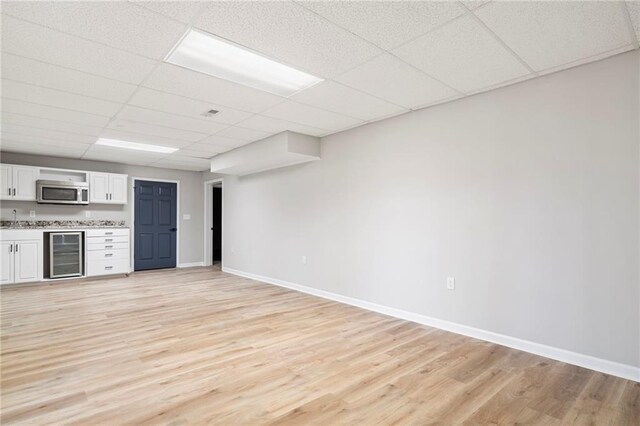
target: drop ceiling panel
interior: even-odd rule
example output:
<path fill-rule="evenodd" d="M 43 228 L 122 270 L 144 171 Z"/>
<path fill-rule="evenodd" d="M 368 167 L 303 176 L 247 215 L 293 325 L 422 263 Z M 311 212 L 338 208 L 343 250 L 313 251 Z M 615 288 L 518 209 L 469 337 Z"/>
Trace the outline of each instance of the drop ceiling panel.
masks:
<path fill-rule="evenodd" d="M 53 29 L 154 59 L 161 59 L 166 55 L 186 30 L 185 25 L 128 2 L 120 1 L 62 1 L 16 2 L 4 2 L 2 13 Z"/>
<path fill-rule="evenodd" d="M 320 77 L 330 77 L 345 71 L 362 62 L 380 53 L 380 49 L 297 4 L 287 1 L 280 2 L 208 2 L 200 16 L 194 21 L 194 26 L 260 52 L 265 55 Z"/>
<path fill-rule="evenodd" d="M 210 134 L 215 133 L 227 127 L 227 125 L 219 123 L 206 121 L 147 109 L 131 106 L 127 106 L 118 114 L 117 118 L 131 121 L 135 121 L 160 126 L 193 131 L 201 133 Z"/>
<path fill-rule="evenodd" d="M 537 71 L 567 63 L 618 48 L 631 43 L 620 5 L 616 2 L 493 2 L 475 11 L 476 15 L 528 64 Z"/>
<path fill-rule="evenodd" d="M 324 81 L 293 96 L 292 100 L 345 115 L 367 121 L 405 111 L 405 109 L 399 106 L 382 100 L 332 81 Z"/>
<path fill-rule="evenodd" d="M 258 112 L 282 102 L 284 98 L 258 90 L 176 66 L 165 63 L 161 65 L 150 75 L 149 79 L 145 81 L 144 86 L 150 88 L 190 98 L 227 106 L 248 112 Z"/>
<path fill-rule="evenodd" d="M 49 29 L 4 15 L 2 15 L 2 51 L 85 72 L 90 73 L 125 82 L 137 84 L 141 82 L 155 66 L 155 61 L 126 52 L 86 40 Z"/>
<path fill-rule="evenodd" d="M 96 141 L 98 137 L 94 136 L 84 135 L 73 133 L 57 131 L 49 129 L 43 129 L 18 125 L 14 124 L 4 123 L 2 125 L 2 134 L 9 133 L 18 134 L 40 138 L 44 140 L 49 139 L 56 139 L 64 141 L 77 142 L 90 144 Z"/>
<path fill-rule="evenodd" d="M 194 171 L 204 171 L 209 169 L 210 165 L 210 161 L 206 159 L 180 156 L 178 155 L 173 155 L 159 160 L 151 164 L 152 167 L 160 167 Z"/>
<path fill-rule="evenodd" d="M 362 123 L 362 121 L 354 118 L 298 103 L 293 101 L 287 101 L 264 112 L 263 115 L 276 118 L 293 121 L 313 127 L 324 128 L 332 131 L 336 131 L 346 127 Z"/>
<path fill-rule="evenodd" d="M 90 126 L 103 127 L 109 122 L 109 117 L 102 116 L 76 111 L 31 103 L 12 99 L 1 98 L 3 112 L 8 112 L 33 117 L 43 118 L 65 122 Z"/>
<path fill-rule="evenodd" d="M 243 140 L 226 137 L 219 135 L 212 135 L 198 142 L 198 145 L 208 145 L 216 147 L 224 147 L 235 148 L 247 144 L 248 142 Z"/>
<path fill-rule="evenodd" d="M 640 1 L 627 1 L 626 4 L 632 23 L 636 36 L 636 40 L 640 42 Z"/>
<path fill-rule="evenodd" d="M 211 157 L 216 154 L 228 151 L 235 148 L 229 146 L 225 146 L 208 143 L 196 143 L 185 148 L 184 150 L 206 154 L 207 157 Z"/>
<path fill-rule="evenodd" d="M 402 46 L 393 51 L 399 58 L 423 70 L 435 78 L 462 92 L 469 92 L 516 78 L 529 73 L 526 67 L 522 64 L 475 20 L 469 16 L 464 16 L 430 33 Z"/>
<path fill-rule="evenodd" d="M 466 8 L 470 10 L 474 10 L 485 4 L 486 4 L 491 0 L 462 0 L 461 2 Z"/>
<path fill-rule="evenodd" d="M 458 92 L 437 81 L 414 67 L 389 54 L 383 54 L 353 69 L 338 77 L 337 80 L 347 85 L 390 101 L 408 108 L 413 108 L 455 96 Z"/>
<path fill-rule="evenodd" d="M 106 116 L 113 116 L 121 108 L 121 104 L 113 102 L 69 93 L 56 90 L 3 79 L 1 83 L 2 85 L 2 93 L 4 97 L 38 104 L 45 105 Z"/>
<path fill-rule="evenodd" d="M 6 141 L 11 141 L 15 143 L 21 143 L 24 147 L 28 147 L 36 145 L 76 149 L 87 149 L 93 141 L 97 140 L 97 137 L 90 143 L 75 141 L 67 139 L 56 139 L 55 135 L 45 135 L 45 137 L 31 135 L 20 133 L 13 133 L 8 130 L 2 130 L 2 145 Z"/>
<path fill-rule="evenodd" d="M 218 153 L 213 153 L 209 151 L 203 151 L 191 149 L 190 147 L 185 149 L 181 149 L 177 152 L 174 154 L 179 154 L 180 156 L 187 157 L 196 158 L 209 159 L 217 154 Z"/>
<path fill-rule="evenodd" d="M 41 118 L 11 113 L 4 110 L 2 112 L 2 124 L 11 124 L 42 129 L 73 133 L 77 134 L 93 136 L 98 136 L 102 130 L 103 127 L 91 126 Z"/>
<path fill-rule="evenodd" d="M 300 124 L 280 119 L 259 115 L 256 114 L 238 124 L 242 127 L 258 130 L 272 134 L 279 133 L 288 130 L 313 136 L 322 136 L 329 132 L 325 129 L 321 129 Z"/>
<path fill-rule="evenodd" d="M 322 1 L 298 2 L 303 6 L 314 11 L 327 19 L 354 33 L 386 50 L 390 49 L 427 32 L 439 26 L 464 13 L 463 9 L 455 2 L 421 1 Z"/>
<path fill-rule="evenodd" d="M 136 89 L 135 85 L 125 83 L 41 62 L 9 54 L 2 54 L 2 78 L 73 93 L 122 103 L 127 101 Z"/>
<path fill-rule="evenodd" d="M 270 135 L 269 133 L 253 129 L 249 129 L 235 126 L 232 126 L 217 133 L 216 135 L 240 140 L 249 142 L 258 140 L 266 137 Z"/>
<path fill-rule="evenodd" d="M 185 1 L 158 1 L 148 0 L 146 1 L 134 1 L 133 3 L 137 5 L 154 11 L 172 19 L 185 23 L 190 23 L 192 19 L 196 16 L 203 2 Z"/>
<path fill-rule="evenodd" d="M 104 130 L 101 135 L 102 138 L 121 140 L 146 144 L 158 145 L 167 147 L 182 148 L 186 147 L 194 143 L 190 141 L 185 141 L 156 136 L 130 132 L 122 130 L 111 129 L 109 128 Z M 108 149 L 112 147 L 104 147 Z"/>
<path fill-rule="evenodd" d="M 57 146 L 59 145 L 53 145 L 33 144 L 27 145 L 22 142 L 10 140 L 3 140 L 0 146 L 1 152 L 11 152 L 42 155 L 72 158 L 79 158 L 82 156 L 86 149 L 79 149 Z"/>
<path fill-rule="evenodd" d="M 116 130 L 138 133 L 145 135 L 163 137 L 185 141 L 195 142 L 206 137 L 207 133 L 201 133 L 165 127 L 120 119 L 116 119 L 109 124 L 108 128 Z"/>
<path fill-rule="evenodd" d="M 253 113 L 242 111 L 222 105 L 197 100 L 141 87 L 128 104 L 138 106 L 145 108 L 162 111 L 173 114 L 181 115 L 199 119 L 209 122 L 215 122 L 227 124 L 235 124 L 253 115 Z M 212 109 L 220 111 L 212 117 L 203 117 L 202 114 Z"/>

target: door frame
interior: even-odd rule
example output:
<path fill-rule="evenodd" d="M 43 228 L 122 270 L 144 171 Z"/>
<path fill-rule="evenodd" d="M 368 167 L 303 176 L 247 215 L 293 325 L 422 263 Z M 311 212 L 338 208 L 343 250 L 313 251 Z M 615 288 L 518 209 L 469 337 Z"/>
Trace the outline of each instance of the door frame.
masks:
<path fill-rule="evenodd" d="M 212 237 L 211 233 L 212 219 L 212 188 L 215 183 L 220 183 L 222 192 L 221 209 L 222 232 L 221 239 L 221 266 L 224 266 L 224 183 L 223 178 L 219 178 L 215 179 L 204 181 L 204 230 L 203 263 L 204 266 L 212 266 Z"/>
<path fill-rule="evenodd" d="M 131 206 L 130 227 L 130 271 L 134 272 L 135 250 L 135 184 L 137 180 L 146 181 L 175 183 L 177 195 L 176 202 L 176 225 L 177 229 L 176 234 L 176 268 L 180 268 L 180 232 L 181 228 L 180 213 L 180 180 L 163 179 L 140 177 L 131 177 L 130 194 L 130 199 L 129 201 Z"/>

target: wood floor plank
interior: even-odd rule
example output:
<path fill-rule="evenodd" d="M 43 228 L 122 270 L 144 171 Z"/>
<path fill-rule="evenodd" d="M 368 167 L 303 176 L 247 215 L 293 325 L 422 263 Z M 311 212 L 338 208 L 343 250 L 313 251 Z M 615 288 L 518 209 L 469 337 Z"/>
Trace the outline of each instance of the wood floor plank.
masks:
<path fill-rule="evenodd" d="M 319 425 L 385 424 L 412 425 L 435 424 L 589 424 L 640 425 L 640 384 L 473 339 L 228 274 L 212 267 L 135 273 L 131 276 L 4 287 L 0 289 L 1 424 L 35 425 L 64 424 L 101 425 L 130 424 Z"/>

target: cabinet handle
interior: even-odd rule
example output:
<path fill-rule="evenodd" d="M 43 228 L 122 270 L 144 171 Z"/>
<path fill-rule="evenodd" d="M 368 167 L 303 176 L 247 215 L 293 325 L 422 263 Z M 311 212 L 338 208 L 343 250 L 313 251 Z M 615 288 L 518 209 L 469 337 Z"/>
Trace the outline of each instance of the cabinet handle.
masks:
<path fill-rule="evenodd" d="M 111 235 L 114 233 L 112 232 L 105 232 L 105 235 Z"/>
<path fill-rule="evenodd" d="M 105 248 L 113 248 L 113 245 L 105 245 Z"/>
<path fill-rule="evenodd" d="M 111 269 L 114 267 L 112 266 L 105 266 L 105 269 Z"/>
<path fill-rule="evenodd" d="M 108 257 L 112 257 L 113 255 L 113 253 L 107 253 L 103 256 Z"/>
<path fill-rule="evenodd" d="M 8 196 L 11 196 L 12 194 L 12 189 L 10 188 L 8 188 Z"/>
<path fill-rule="evenodd" d="M 17 195 L 16 194 L 16 190 L 17 189 L 13 188 L 13 196 Z"/>
<path fill-rule="evenodd" d="M 15 249 L 16 254 L 18 251 L 19 246 L 16 242 Z"/>
<path fill-rule="evenodd" d="M 9 252 L 12 253 L 13 251 L 13 244 L 10 244 L 9 248 Z"/>

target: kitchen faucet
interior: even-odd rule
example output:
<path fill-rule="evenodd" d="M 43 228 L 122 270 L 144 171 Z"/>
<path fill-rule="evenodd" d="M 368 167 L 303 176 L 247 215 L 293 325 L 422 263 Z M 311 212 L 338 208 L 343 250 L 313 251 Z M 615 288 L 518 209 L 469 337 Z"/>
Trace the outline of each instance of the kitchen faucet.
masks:
<path fill-rule="evenodd" d="M 17 223 L 17 210 L 15 209 L 13 209 L 13 216 L 12 227 L 16 227 Z"/>

